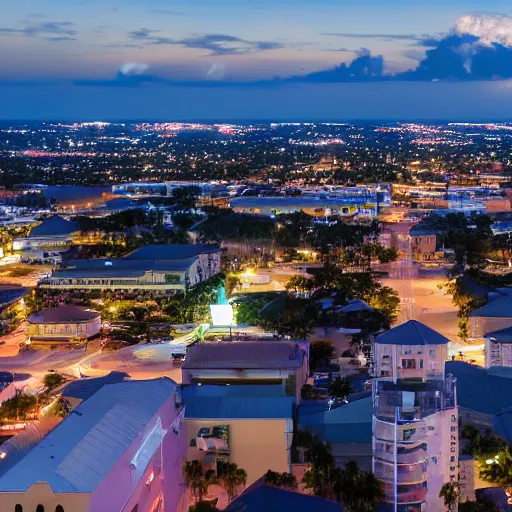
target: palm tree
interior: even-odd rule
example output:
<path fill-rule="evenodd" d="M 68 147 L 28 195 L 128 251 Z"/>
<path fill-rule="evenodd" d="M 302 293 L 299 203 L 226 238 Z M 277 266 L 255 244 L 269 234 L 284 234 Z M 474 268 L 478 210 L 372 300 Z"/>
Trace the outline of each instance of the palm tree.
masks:
<path fill-rule="evenodd" d="M 508 495 L 512 489 L 512 447 L 508 444 L 504 449 L 499 451 L 494 457 L 480 461 L 480 477 L 484 480 L 498 485 L 504 487 L 507 491 Z"/>
<path fill-rule="evenodd" d="M 203 474 L 203 469 L 201 461 L 197 460 L 186 461 L 182 468 L 182 474 L 185 482 L 193 498 L 195 503 L 201 502 L 208 489 L 208 484 Z"/>
<path fill-rule="evenodd" d="M 439 497 L 444 499 L 444 504 L 448 512 L 450 512 L 456 504 L 458 500 L 459 496 L 458 488 L 458 484 L 454 482 L 448 482 L 443 485 L 439 493 Z"/>
<path fill-rule="evenodd" d="M 297 480 L 294 474 L 288 473 L 287 472 L 281 473 L 268 470 L 264 476 L 264 480 L 265 484 L 270 486 L 277 487 L 290 490 L 296 490 L 298 485 L 297 484 Z"/>
<path fill-rule="evenodd" d="M 333 483 L 333 490 L 337 501 L 341 502 L 347 512 L 371 512 L 375 510 L 377 505 L 384 496 L 382 483 L 377 479 L 373 473 L 359 469 L 356 462 L 350 460 L 343 469 L 336 468 Z"/>
<path fill-rule="evenodd" d="M 237 464 L 219 459 L 217 462 L 217 476 L 219 483 L 226 491 L 230 503 L 235 496 L 236 496 L 238 488 L 246 485 L 247 481 L 247 474 L 245 470 L 238 468 Z"/>

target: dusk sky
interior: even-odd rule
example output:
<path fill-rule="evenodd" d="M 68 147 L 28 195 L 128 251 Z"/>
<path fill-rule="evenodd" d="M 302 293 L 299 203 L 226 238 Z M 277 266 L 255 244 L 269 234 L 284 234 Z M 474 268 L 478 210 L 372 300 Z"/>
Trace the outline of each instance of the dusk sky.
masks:
<path fill-rule="evenodd" d="M 406 119 L 512 119 L 512 2 L 508 0 L 226 0 L 122 0 L 19 0 L 0 3 L 0 117 L 4 119 L 123 119 L 145 118 L 162 119 L 356 119 L 381 118 Z"/>

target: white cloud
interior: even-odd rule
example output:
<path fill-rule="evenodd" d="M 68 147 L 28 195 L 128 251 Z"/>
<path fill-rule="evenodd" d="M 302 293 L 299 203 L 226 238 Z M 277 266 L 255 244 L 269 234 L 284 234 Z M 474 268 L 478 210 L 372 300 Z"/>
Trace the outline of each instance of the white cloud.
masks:
<path fill-rule="evenodd" d="M 206 74 L 208 77 L 217 78 L 222 78 L 224 75 L 226 69 L 226 65 L 222 63 L 213 63 L 209 69 Z"/>
<path fill-rule="evenodd" d="M 149 67 L 147 64 L 143 63 L 131 62 L 127 62 L 122 65 L 119 70 L 121 74 L 128 76 L 137 75 L 141 75 L 145 73 Z"/>
<path fill-rule="evenodd" d="M 489 45 L 493 43 L 498 43 L 504 46 L 512 47 L 512 17 L 504 15 L 482 14 L 480 15 L 465 15 L 460 17 L 453 28 L 453 32 L 459 35 L 465 34 L 469 34 L 480 38 L 480 44 Z"/>

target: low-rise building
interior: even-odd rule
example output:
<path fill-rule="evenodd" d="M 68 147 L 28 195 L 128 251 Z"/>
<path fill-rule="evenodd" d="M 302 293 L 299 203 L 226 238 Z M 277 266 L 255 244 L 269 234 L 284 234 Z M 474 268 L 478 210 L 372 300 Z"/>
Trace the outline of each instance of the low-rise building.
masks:
<path fill-rule="evenodd" d="M 75 306 L 71 306 L 64 305 L 58 307 L 45 309 L 32 315 L 28 318 L 28 333 L 31 341 L 46 342 L 68 342 L 73 339 L 78 339 L 85 340 L 95 336 L 101 331 L 101 315 L 98 311 L 89 310 Z"/>
<path fill-rule="evenodd" d="M 324 217 L 336 216 L 349 218 L 358 216 L 365 217 L 377 217 L 379 205 L 378 192 L 353 190 L 352 194 L 348 193 L 344 196 L 328 196 L 324 195 L 287 197 L 283 196 L 259 197 L 238 197 L 230 200 L 230 207 L 237 213 L 241 213 L 271 217 L 286 214 L 296 213 L 301 211 L 314 217 Z"/>
<path fill-rule="evenodd" d="M 13 251 L 21 251 L 23 260 L 29 261 L 54 262 L 60 261 L 60 253 L 67 251 L 71 246 L 74 239 L 78 236 L 80 231 L 78 226 L 73 222 L 67 220 L 57 215 L 45 219 L 42 223 L 32 229 L 28 237 L 14 239 L 13 244 Z"/>
<path fill-rule="evenodd" d="M 54 429 L 27 449 L 27 445 L 7 452 L 0 462 L 0 512 L 22 511 L 129 512 L 136 510 L 143 512 L 160 510 L 164 501 L 166 510 L 175 511 L 183 493 L 181 470 L 184 459 L 184 447 L 183 410 L 175 406 L 176 384 L 170 379 L 163 378 L 147 381 L 130 381 L 106 385 L 82 403 Z"/>
<path fill-rule="evenodd" d="M 288 394 L 300 400 L 300 391 L 308 376 L 309 357 L 309 346 L 307 342 L 300 343 L 285 341 L 258 341 L 254 342 L 204 343 L 194 345 L 188 350 L 186 359 L 182 367 L 182 382 L 186 384 L 191 383 L 203 383 L 254 384 L 258 383 L 273 384 L 285 384 Z"/>
<path fill-rule="evenodd" d="M 168 291 L 185 290 L 209 279 L 221 271 L 221 248 L 213 245 L 147 245 L 122 258 L 116 259 L 73 260 L 64 262 L 54 271 L 50 277 L 41 281 L 40 286 L 47 288 L 102 289 L 136 289 Z"/>
<path fill-rule="evenodd" d="M 187 460 L 201 460 L 205 470 L 216 468 L 216 462 L 218 458 L 235 463 L 246 471 L 248 476 L 247 482 L 249 486 L 269 469 L 278 472 L 291 472 L 290 452 L 293 435 L 293 417 L 296 400 L 294 396 L 287 396 L 283 385 L 276 384 L 254 385 L 239 385 L 193 384 L 182 389 L 182 394 L 185 405 L 185 425 L 188 443 Z"/>
<path fill-rule="evenodd" d="M 372 410 L 373 404 L 371 396 L 365 396 L 349 403 L 329 410 L 319 410 L 319 404 L 301 404 L 299 408 L 298 425 L 299 430 L 309 431 L 331 446 L 331 451 L 338 467 L 342 468 L 351 460 L 356 462 L 361 469 L 368 471 L 372 471 Z"/>

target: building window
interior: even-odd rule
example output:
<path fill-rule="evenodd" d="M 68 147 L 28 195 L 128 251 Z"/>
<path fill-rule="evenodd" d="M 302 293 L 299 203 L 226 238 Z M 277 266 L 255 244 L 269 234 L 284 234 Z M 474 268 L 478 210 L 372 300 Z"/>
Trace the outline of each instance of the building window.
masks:
<path fill-rule="evenodd" d="M 44 512 L 44 506 L 40 504 L 38 506 L 37 504 L 36 511 L 37 512 Z"/>
<path fill-rule="evenodd" d="M 414 359 L 402 359 L 402 368 L 405 369 L 415 369 L 416 367 L 416 360 Z"/>
<path fill-rule="evenodd" d="M 56 510 L 55 508 L 55 512 L 64 512 L 64 508 L 60 505 L 57 505 Z"/>
<path fill-rule="evenodd" d="M 23 512 L 23 506 L 20 504 L 16 504 L 14 510 L 14 512 Z"/>

